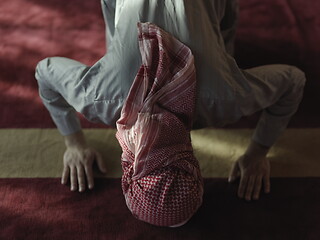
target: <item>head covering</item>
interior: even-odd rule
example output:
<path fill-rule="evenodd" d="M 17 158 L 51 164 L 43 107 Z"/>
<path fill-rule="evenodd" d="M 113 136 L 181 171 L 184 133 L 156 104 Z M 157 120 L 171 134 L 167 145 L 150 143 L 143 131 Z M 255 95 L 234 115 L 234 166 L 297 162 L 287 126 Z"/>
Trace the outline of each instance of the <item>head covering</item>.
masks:
<path fill-rule="evenodd" d="M 196 83 L 194 61 L 190 49 L 163 30 L 151 23 L 138 23 L 139 45 L 142 57 L 142 65 L 132 85 L 118 121 L 116 136 L 122 148 L 122 166 L 123 170 L 122 187 L 127 206 L 135 217 L 143 221 L 160 226 L 173 226 L 186 222 L 197 210 L 202 203 L 203 185 L 198 162 L 194 156 L 191 142 L 190 131 L 192 127 L 195 103 Z"/>

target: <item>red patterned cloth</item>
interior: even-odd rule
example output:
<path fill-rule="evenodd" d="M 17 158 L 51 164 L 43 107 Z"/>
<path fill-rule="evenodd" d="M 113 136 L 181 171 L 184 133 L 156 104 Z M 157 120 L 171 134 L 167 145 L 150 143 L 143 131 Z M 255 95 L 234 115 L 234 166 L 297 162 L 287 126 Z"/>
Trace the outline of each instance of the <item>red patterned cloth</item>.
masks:
<path fill-rule="evenodd" d="M 195 104 L 196 84 L 196 77 L 193 56 L 189 48 L 184 45 L 169 34 L 151 23 L 138 23 L 139 45 L 142 57 L 142 65 L 133 83 L 117 124 L 117 132 L 116 136 L 123 150 L 122 159 L 123 176 L 121 182 L 127 205 L 135 217 L 143 221 L 160 226 L 170 226 L 182 224 L 191 218 L 202 203 L 203 185 L 198 162 L 194 156 L 190 135 Z"/>

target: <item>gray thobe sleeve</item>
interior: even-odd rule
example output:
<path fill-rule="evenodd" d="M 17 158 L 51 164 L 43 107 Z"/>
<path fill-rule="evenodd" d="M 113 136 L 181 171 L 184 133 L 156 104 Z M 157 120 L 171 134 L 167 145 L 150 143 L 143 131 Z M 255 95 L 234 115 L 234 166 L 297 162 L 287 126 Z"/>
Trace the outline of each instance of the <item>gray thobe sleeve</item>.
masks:
<path fill-rule="evenodd" d="M 80 112 L 88 119 L 89 119 L 94 117 L 93 97 L 89 89 L 85 90 L 85 88 L 81 82 L 81 78 L 85 73 L 87 71 L 88 67 L 76 61 L 65 58 L 56 57 L 45 59 L 39 62 L 36 69 L 36 79 L 38 80 L 39 90 L 39 94 L 45 106 L 48 110 L 55 124 L 62 135 L 69 135 L 81 130 L 81 126 L 76 111 Z"/>

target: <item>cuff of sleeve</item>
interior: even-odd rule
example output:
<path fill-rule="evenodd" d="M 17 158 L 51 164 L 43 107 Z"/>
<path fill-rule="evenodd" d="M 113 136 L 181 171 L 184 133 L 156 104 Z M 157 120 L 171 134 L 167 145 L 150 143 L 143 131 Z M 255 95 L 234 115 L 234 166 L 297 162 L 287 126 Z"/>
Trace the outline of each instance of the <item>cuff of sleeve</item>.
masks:
<path fill-rule="evenodd" d="M 263 112 L 253 135 L 252 138 L 254 141 L 262 145 L 267 147 L 271 147 L 276 141 L 286 128 L 288 123 L 290 119 L 290 117 L 277 116 L 273 116 L 265 112 Z"/>
<path fill-rule="evenodd" d="M 58 129 L 61 134 L 61 135 L 65 136 L 70 135 L 77 132 L 81 130 L 81 125 L 79 119 L 76 114 L 75 112 L 70 112 L 64 116 L 60 115 L 61 116 L 55 116 L 51 115 L 52 118 Z"/>

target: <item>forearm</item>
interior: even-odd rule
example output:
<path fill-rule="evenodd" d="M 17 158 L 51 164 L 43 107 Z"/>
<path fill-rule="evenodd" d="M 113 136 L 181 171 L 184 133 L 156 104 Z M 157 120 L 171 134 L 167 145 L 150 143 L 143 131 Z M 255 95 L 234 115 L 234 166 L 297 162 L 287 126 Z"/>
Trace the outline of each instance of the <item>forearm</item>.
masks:
<path fill-rule="evenodd" d="M 291 112 L 284 114 L 279 115 L 271 114 L 268 110 L 264 110 L 260 118 L 252 138 L 252 140 L 259 144 L 263 146 L 269 147 L 273 146 L 279 137 L 284 131 L 286 129 L 287 125 L 290 120 L 293 113 Z"/>
<path fill-rule="evenodd" d="M 40 96 L 45 106 L 50 113 L 51 117 L 58 129 L 61 134 L 65 136 L 81 131 L 81 126 L 76 111 L 66 101 L 60 94 L 50 89 L 44 89 L 40 88 Z"/>
<path fill-rule="evenodd" d="M 75 133 L 81 131 L 81 125 L 77 115 L 75 111 L 73 110 L 70 111 L 65 113 L 64 111 L 61 116 L 59 113 L 58 115 L 54 115 L 50 112 L 52 118 L 60 133 L 64 136 L 70 135 Z"/>

